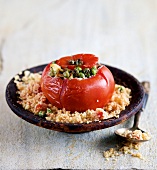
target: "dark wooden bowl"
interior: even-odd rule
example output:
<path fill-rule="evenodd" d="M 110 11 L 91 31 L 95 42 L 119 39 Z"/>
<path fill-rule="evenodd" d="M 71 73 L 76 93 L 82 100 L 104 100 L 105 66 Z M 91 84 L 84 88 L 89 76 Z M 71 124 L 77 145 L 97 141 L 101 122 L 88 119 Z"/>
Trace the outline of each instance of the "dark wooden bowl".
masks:
<path fill-rule="evenodd" d="M 135 114 L 141 109 L 143 101 L 144 93 L 143 87 L 139 81 L 131 75 L 126 72 L 121 70 L 114 67 L 109 66 L 105 65 L 109 68 L 113 75 L 116 83 L 124 86 L 130 88 L 132 92 L 131 94 L 132 96 L 130 105 L 123 111 L 120 114 L 119 118 L 112 118 L 99 122 L 93 122 L 88 124 L 84 123 L 80 124 L 64 123 L 56 123 L 49 121 L 48 121 L 43 118 L 41 118 L 26 110 L 20 105 L 17 103 L 18 99 L 18 97 L 16 93 L 17 89 L 13 77 L 11 80 L 8 84 L 6 90 L 6 100 L 8 104 L 11 109 L 16 115 L 30 123 L 31 123 L 38 126 L 52 130 L 63 132 L 74 133 L 79 133 L 92 131 L 107 128 L 121 123 L 125 121 Z M 35 73 L 43 70 L 47 64 L 43 65 L 42 65 L 28 69 L 26 70 L 28 70 Z"/>

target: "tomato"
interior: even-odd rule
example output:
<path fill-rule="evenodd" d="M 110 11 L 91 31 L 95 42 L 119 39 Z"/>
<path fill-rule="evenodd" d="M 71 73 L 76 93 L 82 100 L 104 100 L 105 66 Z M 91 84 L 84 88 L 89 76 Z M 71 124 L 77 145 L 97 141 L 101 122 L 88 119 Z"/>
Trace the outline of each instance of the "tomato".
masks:
<path fill-rule="evenodd" d="M 73 69 L 75 68 L 75 65 L 70 65 L 69 62 L 70 61 L 72 60 L 75 61 L 79 59 L 84 62 L 83 63 L 82 65 L 78 65 L 82 68 L 91 68 L 98 63 L 98 57 L 94 56 L 96 55 L 90 54 L 75 54 L 77 55 L 63 57 L 58 60 L 56 60 L 56 64 L 60 65 L 62 68 L 66 68 Z"/>
<path fill-rule="evenodd" d="M 97 108 L 102 108 L 108 103 L 111 98 L 114 91 L 115 84 L 114 79 L 111 72 L 110 71 L 106 66 L 102 65 L 98 68 L 98 71 L 96 75 L 89 78 L 81 79 L 76 78 L 70 79 L 62 79 L 59 77 L 52 77 L 49 75 L 50 67 L 51 62 L 45 68 L 42 75 L 41 82 L 41 88 L 44 94 L 51 104 L 55 106 L 60 109 L 64 108 L 69 111 L 73 112 L 75 111 L 82 112 L 91 109 L 95 110 Z M 63 65 L 67 67 L 68 67 L 68 65 L 64 60 L 64 59 L 67 61 L 67 57 L 65 58 L 61 58 L 58 63 L 63 66 Z M 85 62 L 83 58 L 84 67 L 85 66 L 93 66 L 93 62 L 92 65 L 86 58 Z M 75 54 L 76 58 L 80 56 Z M 94 61 L 95 63 L 95 58 Z"/>

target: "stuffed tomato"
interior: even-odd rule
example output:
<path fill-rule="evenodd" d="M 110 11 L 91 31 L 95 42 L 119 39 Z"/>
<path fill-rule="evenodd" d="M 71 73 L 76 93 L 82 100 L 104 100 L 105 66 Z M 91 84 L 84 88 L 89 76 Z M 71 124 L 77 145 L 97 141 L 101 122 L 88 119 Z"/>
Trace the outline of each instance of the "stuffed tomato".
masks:
<path fill-rule="evenodd" d="M 109 69 L 105 66 L 98 63 L 98 59 L 95 55 L 89 54 L 78 54 L 76 55 L 64 57 L 49 64 L 45 68 L 42 74 L 41 83 L 41 88 L 44 94 L 51 104 L 55 106 L 60 109 L 65 108 L 67 111 L 76 112 L 74 111 L 83 112 L 89 109 L 103 108 L 107 104 L 111 98 L 114 91 L 115 84 L 113 76 Z"/>

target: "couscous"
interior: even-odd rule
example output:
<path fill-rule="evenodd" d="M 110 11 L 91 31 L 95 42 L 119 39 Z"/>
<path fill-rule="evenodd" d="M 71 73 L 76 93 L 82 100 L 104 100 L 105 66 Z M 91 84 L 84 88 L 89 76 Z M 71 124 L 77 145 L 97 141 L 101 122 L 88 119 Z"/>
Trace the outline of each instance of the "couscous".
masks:
<path fill-rule="evenodd" d="M 72 123 L 89 123 L 95 121 L 101 121 L 109 118 L 114 117 L 118 118 L 121 111 L 126 109 L 124 108 L 130 104 L 131 94 L 131 90 L 123 86 L 116 84 L 115 87 L 114 92 L 109 102 L 103 108 L 89 109 L 83 112 L 77 112 L 79 111 L 72 112 L 64 109 L 59 109 L 55 106 L 52 105 L 47 99 L 43 93 L 41 89 L 41 73 L 32 73 L 28 71 L 24 71 L 24 76 L 21 79 L 19 75 L 15 76 L 15 80 L 14 81 L 17 87 L 17 94 L 19 95 L 19 99 L 18 103 L 21 104 L 24 109 L 28 110 L 34 114 L 39 116 L 41 117 L 45 117 L 45 119 L 53 122 Z"/>
<path fill-rule="evenodd" d="M 144 132 L 141 132 L 143 131 L 136 129 L 138 130 L 132 130 L 134 131 L 128 130 L 125 131 L 121 134 L 119 134 L 127 138 L 128 139 L 144 140 L 149 140 L 150 139 L 150 135 L 148 133 Z"/>

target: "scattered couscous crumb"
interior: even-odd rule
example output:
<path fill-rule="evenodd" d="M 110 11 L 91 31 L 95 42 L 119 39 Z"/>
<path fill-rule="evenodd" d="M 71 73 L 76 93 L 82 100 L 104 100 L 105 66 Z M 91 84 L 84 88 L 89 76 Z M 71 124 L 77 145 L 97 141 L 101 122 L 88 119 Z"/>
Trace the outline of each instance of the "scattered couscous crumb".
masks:
<path fill-rule="evenodd" d="M 54 122 L 69 123 L 89 123 L 95 121 L 101 121 L 109 118 L 114 117 L 118 118 L 121 111 L 126 109 L 125 108 L 130 104 L 131 93 L 130 89 L 120 85 L 115 84 L 115 90 L 112 97 L 107 105 L 102 108 L 98 108 L 95 110 L 91 110 L 89 109 L 84 112 L 80 112 L 82 113 L 76 111 L 73 113 L 64 109 L 59 109 L 51 104 L 46 98 L 41 90 L 40 83 L 41 77 L 41 73 L 32 73 L 28 71 L 24 71 L 24 75 L 21 79 L 19 75 L 16 75 L 14 81 L 18 89 L 17 94 L 19 94 L 19 99 L 18 103 L 22 105 L 24 109 L 28 110 L 36 115 L 43 117 L 45 117 L 46 120 Z"/>
<path fill-rule="evenodd" d="M 136 157 L 140 159 L 144 159 L 141 153 L 134 153 L 130 155 L 134 156 L 132 157 Z"/>
<path fill-rule="evenodd" d="M 127 143 L 123 143 L 122 146 L 118 146 L 115 148 L 111 148 L 108 150 L 103 152 L 103 156 L 105 157 L 108 162 L 109 160 L 109 158 L 113 158 L 118 156 L 128 154 L 134 157 L 136 157 L 140 159 L 144 159 L 141 153 L 136 153 L 132 152 L 135 150 L 139 150 L 140 148 L 141 143 L 137 143 L 125 142 Z"/>
<path fill-rule="evenodd" d="M 119 156 L 119 155 L 118 151 L 114 148 L 110 148 L 109 150 L 105 151 L 104 150 L 104 154 L 103 152 L 105 158 L 108 160 L 109 160 L 109 158 L 113 157 L 111 158 L 118 156 Z"/>

